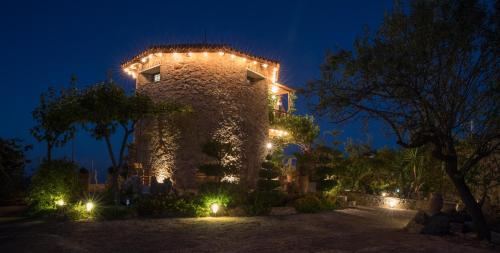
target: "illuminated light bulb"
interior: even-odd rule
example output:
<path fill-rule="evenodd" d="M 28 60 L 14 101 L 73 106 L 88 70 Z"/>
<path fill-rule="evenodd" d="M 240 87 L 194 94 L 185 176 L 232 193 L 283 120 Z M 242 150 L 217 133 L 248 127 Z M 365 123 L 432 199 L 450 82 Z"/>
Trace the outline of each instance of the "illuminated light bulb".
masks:
<path fill-rule="evenodd" d="M 277 93 L 279 90 L 278 86 L 274 85 L 271 87 L 272 94 L 273 93 Z"/>
<path fill-rule="evenodd" d="M 148 59 L 148 57 L 145 57 L 141 59 L 141 62 L 145 63 Z"/>
<path fill-rule="evenodd" d="M 271 142 L 269 142 L 266 144 L 266 148 L 268 149 L 272 149 L 273 145 Z"/>
<path fill-rule="evenodd" d="M 268 64 L 262 64 L 263 69 L 264 68 L 267 68 L 268 66 Z"/>
<path fill-rule="evenodd" d="M 225 53 L 222 51 L 221 50 L 218 54 L 220 55 L 218 56 L 223 56 Z"/>
<path fill-rule="evenodd" d="M 397 207 L 397 206 L 399 203 L 398 199 L 394 198 L 386 198 L 387 204 L 390 208 L 394 208 Z"/>
<path fill-rule="evenodd" d="M 272 95 L 272 99 L 276 99 L 277 98 L 276 95 Z"/>
<path fill-rule="evenodd" d="M 289 133 L 287 131 L 284 131 L 283 133 L 286 137 Z"/>
<path fill-rule="evenodd" d="M 246 62 L 248 60 L 246 58 L 242 58 L 243 62 Z"/>
<path fill-rule="evenodd" d="M 148 57 L 148 58 L 152 58 L 154 55 L 153 54 L 149 54 Z"/>
<path fill-rule="evenodd" d="M 89 202 L 86 203 L 86 210 L 87 212 L 91 212 L 94 208 L 94 204 L 93 203 L 89 201 Z"/>
<path fill-rule="evenodd" d="M 204 57 L 207 57 L 209 55 L 207 54 L 209 53 L 205 52 L 203 53 Z"/>
<path fill-rule="evenodd" d="M 385 192 L 383 192 L 381 193 L 382 197 L 386 197 L 387 195 L 387 193 Z"/>
<path fill-rule="evenodd" d="M 255 61 L 253 61 L 253 64 L 256 65 L 258 63 Z"/>
<path fill-rule="evenodd" d="M 232 58 L 230 59 L 232 59 L 236 58 L 235 57 L 234 53 L 233 55 L 232 53 L 230 57 Z"/>
<path fill-rule="evenodd" d="M 61 199 L 56 201 L 55 200 L 55 204 L 58 206 L 64 206 L 65 205 L 65 201 Z"/>
<path fill-rule="evenodd" d="M 210 205 L 210 208 L 213 214 L 217 214 L 217 212 L 218 212 L 220 208 L 219 204 L 215 203 L 214 203 Z"/>
<path fill-rule="evenodd" d="M 192 52 L 188 52 L 187 56 L 188 54 L 188 57 L 192 57 L 193 55 L 193 53 Z"/>

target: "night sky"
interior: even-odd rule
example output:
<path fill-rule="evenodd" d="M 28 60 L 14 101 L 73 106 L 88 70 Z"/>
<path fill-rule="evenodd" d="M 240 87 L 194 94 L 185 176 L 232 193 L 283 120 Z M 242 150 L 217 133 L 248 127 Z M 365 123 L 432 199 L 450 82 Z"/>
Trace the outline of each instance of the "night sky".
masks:
<path fill-rule="evenodd" d="M 336 47 L 351 48 L 355 37 L 361 34 L 365 25 L 375 29 L 381 22 L 385 11 L 390 10 L 394 0 L 360 1 L 253 1 L 73 1 L 10 1 L 3 3 L 0 12 L 0 23 L 2 35 L 0 40 L 2 61 L 0 69 L 2 90 L 0 97 L 0 138 L 20 138 L 29 144 L 34 144 L 35 148 L 29 152 L 29 158 L 33 160 L 30 169 L 34 168 L 45 154 L 45 146 L 36 142 L 28 130 L 34 125 L 30 113 L 38 103 L 40 94 L 50 86 L 57 87 L 69 86 L 69 77 L 74 73 L 78 78 L 78 86 L 83 87 L 104 79 L 107 71 L 112 70 L 115 80 L 129 90 L 133 89 L 134 81 L 126 76 L 119 67 L 121 63 L 153 44 L 188 43 L 212 43 L 223 43 L 249 53 L 278 60 L 281 64 L 280 82 L 296 88 L 319 75 L 319 67 L 323 60 L 325 51 Z M 110 163 L 103 142 L 93 140 L 88 133 L 81 131 L 74 142 L 77 163 L 90 169 L 92 159 L 96 169 L 105 169 Z M 354 140 L 363 141 L 367 138 L 360 121 L 341 125 L 333 125 L 326 119 L 319 119 L 322 130 L 338 129 L 342 131 L 341 141 L 351 136 Z M 375 146 L 394 146 L 393 141 L 385 132 L 380 124 L 370 124 L 369 132 Z M 55 157 L 71 156 L 71 142 L 66 147 L 55 149 Z M 308 113 L 307 102 L 300 95 L 297 104 L 298 113 Z"/>

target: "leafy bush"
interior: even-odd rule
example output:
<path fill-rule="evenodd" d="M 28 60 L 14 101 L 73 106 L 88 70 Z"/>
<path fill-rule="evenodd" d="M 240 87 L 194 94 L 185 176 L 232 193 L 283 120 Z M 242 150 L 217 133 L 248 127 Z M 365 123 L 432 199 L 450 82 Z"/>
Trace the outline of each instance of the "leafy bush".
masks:
<path fill-rule="evenodd" d="M 322 207 L 322 205 L 321 201 L 317 196 L 313 195 L 307 195 L 298 199 L 294 202 L 294 206 L 297 211 L 301 213 L 313 213 L 320 212 Z"/>
<path fill-rule="evenodd" d="M 273 180 L 281 174 L 278 167 L 271 161 L 271 157 L 267 156 L 265 161 L 261 164 L 261 168 L 259 171 L 258 189 L 262 191 L 270 191 L 275 189 L 280 186 L 280 182 L 275 180 Z"/>
<path fill-rule="evenodd" d="M 286 196 L 284 193 L 277 191 L 257 191 L 249 194 L 247 198 L 247 204 L 245 205 L 245 209 L 248 215 L 264 215 L 270 212 L 272 207 L 285 205 L 286 201 Z"/>
<path fill-rule="evenodd" d="M 81 188 L 78 180 L 77 165 L 67 160 L 54 160 L 50 162 L 44 162 L 32 177 L 32 181 L 27 198 L 29 204 L 31 209 L 34 213 L 50 210 L 55 210 L 56 206 L 55 201 L 62 200 L 67 203 L 75 200 L 80 193 Z"/>
<path fill-rule="evenodd" d="M 111 206 L 105 206 L 100 208 L 97 214 L 100 219 L 112 220 L 119 219 L 125 219 L 130 217 L 134 215 L 131 208 L 125 206 L 117 205 L 113 205 Z"/>
<path fill-rule="evenodd" d="M 176 198 L 172 196 L 164 195 L 158 195 L 156 196 L 151 196 L 140 198 L 135 204 L 135 209 L 139 216 L 154 217 L 193 217 L 198 216 L 199 213 L 203 213 L 203 211 L 198 209 L 200 205 L 191 199 L 185 198 Z"/>
<path fill-rule="evenodd" d="M 311 194 L 309 194 L 298 199 L 294 202 L 294 206 L 297 211 L 301 213 L 315 213 L 325 211 L 329 211 L 336 209 L 335 197 L 324 196 L 320 195 L 318 196 Z"/>

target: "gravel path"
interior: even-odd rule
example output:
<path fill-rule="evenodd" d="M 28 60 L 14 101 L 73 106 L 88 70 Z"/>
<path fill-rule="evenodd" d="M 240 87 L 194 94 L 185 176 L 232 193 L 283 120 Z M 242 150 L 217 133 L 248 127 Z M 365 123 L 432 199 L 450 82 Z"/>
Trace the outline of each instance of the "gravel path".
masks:
<path fill-rule="evenodd" d="M 34 221 L 28 222 L 18 222 L 0 225 L 0 252 L 257 252 L 261 253 L 266 252 L 492 252 L 479 247 L 479 242 L 470 241 L 466 244 L 453 237 L 437 237 L 406 233 L 401 229 L 414 213 L 410 211 L 364 208 L 358 208 L 318 214 L 305 214 L 284 216 L 248 217 L 189 218 L 185 219 L 139 219 L 119 221 L 48 223 Z"/>

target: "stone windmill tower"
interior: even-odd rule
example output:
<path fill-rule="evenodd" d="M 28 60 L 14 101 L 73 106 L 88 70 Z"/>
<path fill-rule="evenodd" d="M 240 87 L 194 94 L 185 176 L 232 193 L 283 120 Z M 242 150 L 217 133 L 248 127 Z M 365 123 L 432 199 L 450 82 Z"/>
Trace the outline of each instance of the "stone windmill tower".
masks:
<path fill-rule="evenodd" d="M 234 164 L 240 171 L 239 175 L 226 175 L 231 179 L 236 179 L 250 187 L 255 185 L 261 163 L 267 151 L 266 145 L 271 137 L 287 133 L 276 129 L 270 129 L 270 114 L 269 97 L 278 98 L 274 107 L 277 115 L 284 115 L 288 111 L 291 89 L 277 82 L 280 66 L 278 62 L 238 51 L 225 45 L 190 44 L 188 45 L 175 45 L 153 46 L 133 58 L 122 65 L 124 71 L 136 80 L 136 91 L 150 96 L 153 100 L 173 102 L 193 107 L 193 114 L 175 120 L 175 125 L 167 119 L 163 120 L 145 120 L 140 123 L 135 135 L 135 165 L 141 170 L 145 184 L 149 184 L 149 178 L 154 176 L 159 183 L 167 178 L 171 178 L 177 188 L 186 190 L 195 189 L 201 178 L 198 168 L 205 158 L 201 147 L 210 140 L 215 140 L 232 145 L 234 154 L 224 158 L 225 162 Z"/>

